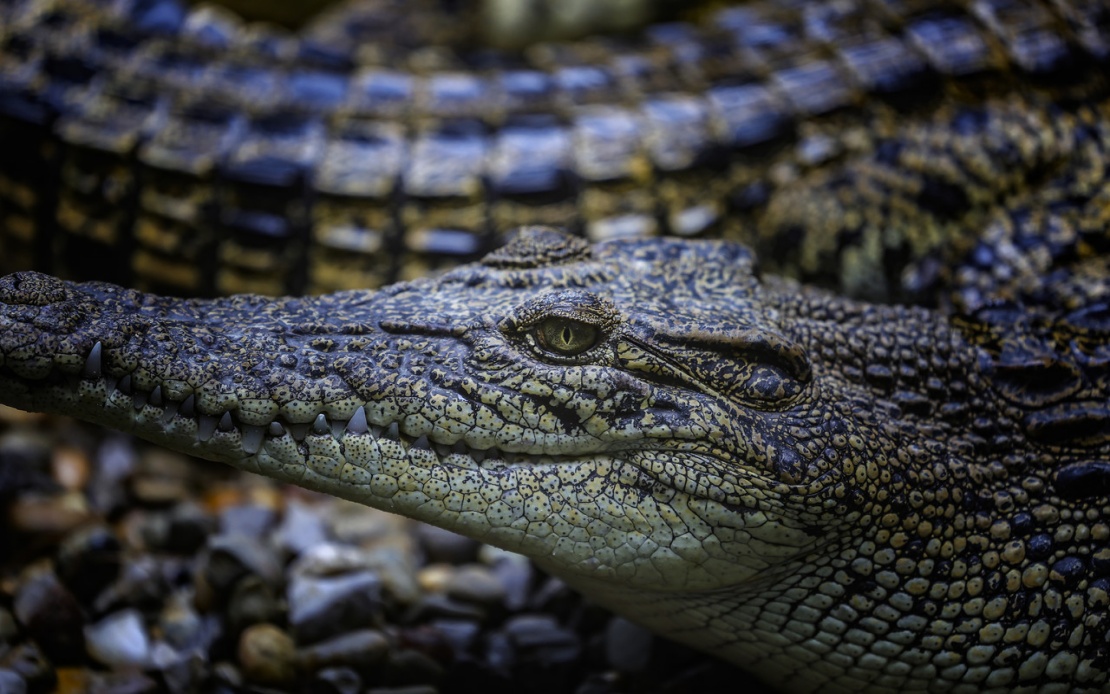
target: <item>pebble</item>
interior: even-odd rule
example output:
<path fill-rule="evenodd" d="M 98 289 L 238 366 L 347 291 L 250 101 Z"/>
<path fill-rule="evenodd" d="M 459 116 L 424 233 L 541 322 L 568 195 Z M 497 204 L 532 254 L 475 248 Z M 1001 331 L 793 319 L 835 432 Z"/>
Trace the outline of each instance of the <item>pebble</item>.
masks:
<path fill-rule="evenodd" d="M 279 622 L 283 616 L 283 610 L 272 588 L 256 575 L 247 575 L 240 579 L 236 584 L 228 604 L 227 613 L 229 626 L 232 632 L 238 632 L 251 625 L 266 622 Z"/>
<path fill-rule="evenodd" d="M 203 547 L 208 538 L 215 532 L 218 525 L 217 519 L 206 511 L 201 505 L 193 501 L 185 501 L 175 505 L 168 514 L 164 539 L 154 547 L 168 551 L 183 554 L 191 554 Z"/>
<path fill-rule="evenodd" d="M 405 613 L 405 621 L 409 623 L 415 623 L 437 619 L 455 619 L 480 622 L 486 622 L 489 616 L 487 610 L 481 606 L 471 603 L 460 601 L 443 594 L 429 594 L 424 596 Z"/>
<path fill-rule="evenodd" d="M 358 673 L 351 668 L 326 668 L 314 674 L 309 687 L 310 694 L 359 694 L 362 690 L 362 680 Z"/>
<path fill-rule="evenodd" d="M 258 624 L 245 629 L 240 636 L 238 648 L 238 659 L 246 679 L 262 684 L 276 686 L 286 686 L 292 684 L 297 678 L 295 663 L 295 647 L 291 637 L 275 625 L 269 624 Z"/>
<path fill-rule="evenodd" d="M 380 624 L 382 616 L 381 582 L 375 573 L 368 571 L 355 571 L 350 573 L 333 576 L 294 575 L 287 588 L 288 619 L 294 637 L 299 644 L 310 644 L 350 630 Z"/>
<path fill-rule="evenodd" d="M 50 472 L 52 451 L 49 439 L 40 433 L 27 429 L 16 429 L 0 434 L 0 474 L 7 484 L 0 489 L 16 490 L 46 486 L 51 480 Z M 22 481 L 27 484 L 15 484 Z"/>
<path fill-rule="evenodd" d="M 364 673 L 374 668 L 390 652 L 390 642 L 381 631 L 370 629 L 359 629 L 301 648 L 298 652 L 298 660 L 306 671 L 313 671 L 333 667 L 349 667 Z"/>
<path fill-rule="evenodd" d="M 91 466 L 88 455 L 82 450 L 76 447 L 63 445 L 54 449 L 51 461 L 52 477 L 62 488 L 68 491 L 80 491 L 87 485 L 91 476 Z"/>
<path fill-rule="evenodd" d="M 470 564 L 458 568 L 452 572 L 444 587 L 447 595 L 458 600 L 474 603 L 488 607 L 502 604 L 506 596 L 506 589 L 499 579 L 488 567 L 478 564 Z"/>
<path fill-rule="evenodd" d="M 307 550 L 294 561 L 288 572 L 292 575 L 311 575 L 320 576 L 351 572 L 357 570 L 366 570 L 377 574 L 382 583 L 383 591 L 399 604 L 411 604 L 421 595 L 421 588 L 417 579 L 415 558 L 401 548 L 389 546 L 376 546 L 370 549 L 349 546 L 333 542 L 327 542 Z"/>
<path fill-rule="evenodd" d="M 194 609 L 191 591 L 183 590 L 178 590 L 168 598 L 159 616 L 159 630 L 162 636 L 168 644 L 177 649 L 183 650 L 198 647 L 204 627 L 204 618 Z"/>
<path fill-rule="evenodd" d="M 89 655 L 95 660 L 109 667 L 126 668 L 142 668 L 150 664 L 151 652 L 151 643 L 141 615 L 137 609 L 126 609 L 111 614 L 85 628 L 85 641 Z"/>
<path fill-rule="evenodd" d="M 190 494 L 190 479 L 196 471 L 191 467 L 193 463 L 184 456 L 154 447 L 145 450 L 139 460 L 137 468 L 130 481 L 130 491 L 139 503 L 148 506 L 166 506 L 189 499 Z"/>
<path fill-rule="evenodd" d="M 222 532 L 228 534 L 236 534 L 258 539 L 263 539 L 278 522 L 278 513 L 274 508 L 255 504 L 237 504 L 222 509 L 219 515 L 219 525 Z"/>
<path fill-rule="evenodd" d="M 12 607 L 14 616 L 30 637 L 36 641 L 51 660 L 59 664 L 66 664 L 78 661 L 84 651 L 84 616 L 77 600 L 69 590 L 65 588 L 53 571 L 40 565 L 29 569 L 21 578 L 21 582 L 15 594 Z"/>
<path fill-rule="evenodd" d="M 121 543 L 109 528 L 100 523 L 81 528 L 67 536 L 58 549 L 56 567 L 59 577 L 82 603 L 87 604 L 119 576 Z"/>
<path fill-rule="evenodd" d="M 384 677 L 385 683 L 391 686 L 436 685 L 444 678 L 444 670 L 438 662 L 420 651 L 410 649 L 391 652 L 385 667 Z"/>
<path fill-rule="evenodd" d="M 255 575 L 271 586 L 281 585 L 283 575 L 281 562 L 269 545 L 243 535 L 216 535 L 209 538 L 206 549 L 199 563 L 200 568 L 196 577 L 197 601 L 199 609 L 206 610 L 225 605 L 238 581 L 246 575 Z"/>
<path fill-rule="evenodd" d="M 484 545 L 479 558 L 489 567 L 505 590 L 504 603 L 507 610 L 514 612 L 520 611 L 527 605 L 536 573 L 530 561 L 522 555 Z"/>
<path fill-rule="evenodd" d="M 0 606 L 0 644 L 7 646 L 14 644 L 19 635 L 19 627 L 13 614 L 6 608 Z"/>
<path fill-rule="evenodd" d="M 96 463 L 86 492 L 92 506 L 105 516 L 113 515 L 119 510 L 128 508 L 129 500 L 128 495 L 129 485 L 126 481 L 138 466 L 138 456 L 134 444 L 134 440 L 125 435 L 113 432 L 106 432 L 93 457 Z"/>
<path fill-rule="evenodd" d="M 437 632 L 450 649 L 454 660 L 464 660 L 470 657 L 476 651 L 482 632 L 482 625 L 477 621 L 472 621 L 453 619 L 438 619 L 430 622 L 428 626 Z"/>
<path fill-rule="evenodd" d="M 152 555 L 140 555 L 126 558 L 121 565 L 119 575 L 116 580 L 98 595 L 93 603 L 93 609 L 101 613 L 127 607 L 158 609 L 170 592 L 170 585 L 176 578 L 172 560 L 159 558 Z"/>
<path fill-rule="evenodd" d="M 27 690 L 27 683 L 19 674 L 12 670 L 8 669 L 0 669 L 0 694 L 26 694 Z"/>
<path fill-rule="evenodd" d="M 55 682 L 57 677 L 55 669 L 44 653 L 34 641 L 17 645 L 0 659 L 0 668 L 14 672 L 27 683 L 29 689 L 33 691 L 42 691 L 49 690 Z"/>
<path fill-rule="evenodd" d="M 441 593 L 446 591 L 446 588 L 452 577 L 454 570 L 451 565 L 442 563 L 428 565 L 420 569 L 417 573 L 417 581 L 419 586 L 423 591 L 431 593 Z"/>
<path fill-rule="evenodd" d="M 299 556 L 311 552 L 320 547 L 329 545 L 325 522 L 319 510 L 299 501 L 294 500 L 287 503 L 277 532 L 277 543 L 288 555 Z"/>
<path fill-rule="evenodd" d="M 646 629 L 630 621 L 620 617 L 613 617 L 608 623 L 605 633 L 605 653 L 608 664 L 616 670 L 626 672 L 639 672 L 644 670 L 651 658 L 654 636 Z"/>
<path fill-rule="evenodd" d="M 57 687 L 54 694 L 85 694 L 89 693 L 102 694 L 154 694 L 159 691 L 158 683 L 151 678 L 140 672 L 133 671 L 123 672 L 99 673 L 88 670 L 72 668 L 59 669 Z"/>
<path fill-rule="evenodd" d="M 90 507 L 85 496 L 79 492 L 66 492 L 53 494 L 23 494 L 8 504 L 8 519 L 13 530 L 30 535 L 61 537 L 96 519 L 96 514 Z"/>
<path fill-rule="evenodd" d="M 481 543 L 453 532 L 427 524 L 417 524 L 416 529 L 416 535 L 430 563 L 439 562 L 458 565 L 476 562 Z"/>
<path fill-rule="evenodd" d="M 502 627 L 515 649 L 517 661 L 523 660 L 545 665 L 553 665 L 572 661 L 577 658 L 582 649 L 580 638 L 574 631 L 561 626 L 553 616 L 548 614 L 524 614 L 511 617 Z"/>

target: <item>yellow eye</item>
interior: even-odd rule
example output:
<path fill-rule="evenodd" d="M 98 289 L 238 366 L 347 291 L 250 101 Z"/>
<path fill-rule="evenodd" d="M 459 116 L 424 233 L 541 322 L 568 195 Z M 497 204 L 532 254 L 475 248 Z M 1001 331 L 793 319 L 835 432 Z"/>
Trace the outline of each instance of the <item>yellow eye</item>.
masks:
<path fill-rule="evenodd" d="M 576 356 L 588 350 L 597 344 L 599 336 L 599 328 L 595 325 L 560 317 L 549 317 L 537 325 L 534 333 L 541 346 L 561 356 Z"/>

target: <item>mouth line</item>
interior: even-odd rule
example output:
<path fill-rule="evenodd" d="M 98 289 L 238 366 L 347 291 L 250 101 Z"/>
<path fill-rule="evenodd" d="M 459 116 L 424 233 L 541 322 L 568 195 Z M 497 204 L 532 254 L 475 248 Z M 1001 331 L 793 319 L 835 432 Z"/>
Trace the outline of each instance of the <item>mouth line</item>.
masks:
<path fill-rule="evenodd" d="M 328 437 L 340 443 L 349 437 L 362 437 L 401 444 L 406 456 L 433 454 L 437 463 L 495 468 L 522 465 L 564 464 L 585 462 L 605 453 L 601 451 L 573 455 L 544 452 L 508 451 L 487 439 L 465 434 L 450 442 L 436 440 L 427 433 L 414 434 L 405 430 L 403 419 L 377 425 L 368 418 L 365 405 L 359 405 L 349 417 L 333 417 L 320 410 L 307 422 L 291 422 L 280 413 L 270 418 L 267 424 L 246 423 L 236 407 L 215 415 L 200 412 L 194 392 L 181 399 L 170 397 L 160 384 L 149 390 L 136 387 L 130 373 L 118 377 L 107 374 L 103 368 L 103 345 L 97 341 L 80 369 L 40 368 L 31 373 L 20 373 L 7 364 L 0 363 L 0 378 L 8 376 L 20 383 L 45 382 L 79 396 L 96 394 L 106 411 L 126 411 L 129 399 L 136 431 L 161 421 L 162 432 L 173 436 L 173 429 L 192 423 L 195 427 L 195 443 L 205 445 L 236 442 L 226 438 L 238 435 L 238 448 L 251 457 L 260 453 L 267 442 L 279 442 L 289 436 L 307 457 L 307 443 L 311 437 Z"/>

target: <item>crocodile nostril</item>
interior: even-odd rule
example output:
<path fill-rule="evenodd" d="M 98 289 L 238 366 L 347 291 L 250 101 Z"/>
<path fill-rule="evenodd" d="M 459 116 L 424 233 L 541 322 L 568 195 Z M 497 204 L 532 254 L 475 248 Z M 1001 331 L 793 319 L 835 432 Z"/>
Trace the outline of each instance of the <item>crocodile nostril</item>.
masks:
<path fill-rule="evenodd" d="M 13 274 L 6 277 L 0 278 L 0 302 L 13 305 L 45 306 L 54 303 L 64 301 L 67 297 L 65 282 L 41 273 L 28 271 Z"/>

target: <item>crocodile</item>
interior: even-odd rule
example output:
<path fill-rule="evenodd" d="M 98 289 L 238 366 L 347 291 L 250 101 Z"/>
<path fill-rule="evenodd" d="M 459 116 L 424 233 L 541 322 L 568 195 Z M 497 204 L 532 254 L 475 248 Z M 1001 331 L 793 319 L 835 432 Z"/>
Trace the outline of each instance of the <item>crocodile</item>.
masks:
<path fill-rule="evenodd" d="M 1050 221 L 1080 234 L 1105 229 L 1095 189 L 1103 177 L 1110 15 L 1101 3 L 1020 0 L 754 2 L 647 27 L 635 35 L 540 43 L 519 51 L 474 49 L 459 34 L 474 16 L 443 14 L 448 3 L 368 0 L 341 5 L 294 31 L 244 19 L 224 9 L 169 0 L 12 0 L 0 8 L 0 271 L 34 269 L 191 297 L 235 293 L 297 294 L 375 287 L 480 256 L 498 243 L 504 230 L 523 224 L 563 225 L 594 241 L 621 236 L 722 236 L 748 243 L 775 269 L 870 299 L 942 302 L 934 291 L 958 256 L 975 252 L 972 230 L 997 224 L 1004 244 L 1023 247 L 1032 210 L 1052 210 Z"/>
<path fill-rule="evenodd" d="M 783 692 L 1105 692 L 1110 680 L 1110 305 L 1100 301 L 1063 313 L 998 300 L 967 314 L 862 302 L 761 271 L 747 247 L 727 240 L 625 239 L 592 244 L 560 230 L 527 227 L 499 251 L 435 278 L 309 298 L 166 298 L 104 283 L 72 283 L 31 271 L 0 279 L 0 401 L 24 409 L 65 413 L 137 434 L 161 445 L 438 525 L 525 555 L 590 598 L 662 634 L 727 659 Z"/>

